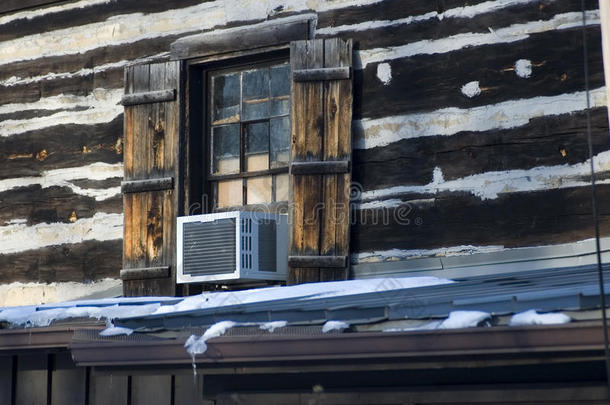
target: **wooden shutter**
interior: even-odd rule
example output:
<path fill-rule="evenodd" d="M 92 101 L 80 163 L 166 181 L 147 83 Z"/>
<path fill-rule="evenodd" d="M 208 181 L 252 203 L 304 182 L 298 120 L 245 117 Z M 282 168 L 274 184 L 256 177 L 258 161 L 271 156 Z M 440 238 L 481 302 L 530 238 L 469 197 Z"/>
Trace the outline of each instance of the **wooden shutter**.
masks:
<path fill-rule="evenodd" d="M 125 95 L 122 102 L 125 107 L 124 122 L 124 180 L 122 185 L 124 208 L 124 240 L 122 277 L 125 295 L 175 295 L 175 257 L 176 221 L 178 205 L 178 194 L 177 190 L 180 118 L 179 102 L 180 98 L 180 61 L 151 63 L 127 67 L 125 73 Z"/>
<path fill-rule="evenodd" d="M 352 54 L 352 42 L 334 38 L 291 42 L 292 90 L 291 131 L 291 234 L 289 260 L 289 283 L 296 283 L 346 279 L 349 253 L 349 201 L 351 158 L 352 84 L 351 74 Z"/>

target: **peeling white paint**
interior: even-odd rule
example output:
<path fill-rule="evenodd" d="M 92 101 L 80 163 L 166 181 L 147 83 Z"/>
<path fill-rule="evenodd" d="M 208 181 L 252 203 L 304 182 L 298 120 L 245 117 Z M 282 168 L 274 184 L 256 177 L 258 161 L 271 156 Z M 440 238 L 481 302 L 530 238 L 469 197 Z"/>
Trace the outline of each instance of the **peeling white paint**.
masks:
<path fill-rule="evenodd" d="M 90 108 L 80 111 L 61 111 L 51 115 L 21 120 L 5 120 L 0 123 L 0 136 L 5 137 L 16 135 L 29 131 L 37 130 L 53 126 L 65 124 L 72 124 L 91 125 L 110 122 L 123 113 L 123 106 L 119 104 L 124 91 L 123 89 L 113 89 L 109 90 L 97 89 L 84 99 L 57 96 L 43 99 L 38 103 L 31 103 L 32 109 L 36 109 L 37 104 L 49 108 L 72 108 L 85 106 Z M 18 111 L 20 104 L 10 104 L 0 107 L 1 110 L 11 112 Z"/>
<path fill-rule="evenodd" d="M 462 131 L 486 131 L 494 129 L 503 129 L 519 127 L 526 124 L 533 118 L 563 114 L 586 110 L 586 92 L 577 92 L 558 96 L 538 97 L 527 99 L 511 100 L 492 105 L 463 109 L 451 107 L 424 113 L 394 116 L 377 119 L 353 120 L 354 134 L 354 149 L 365 149 L 384 146 L 401 140 L 429 136 L 444 136 L 453 135 Z M 606 98 L 605 87 L 591 90 L 591 108 L 606 106 Z"/>
<path fill-rule="evenodd" d="M 66 168 L 44 171 L 41 176 L 35 177 L 27 177 L 13 178 L 0 180 L 0 192 L 33 185 L 40 185 L 42 189 L 56 186 L 59 187 L 68 187 L 76 194 L 92 197 L 99 201 L 110 198 L 120 193 L 120 187 L 116 187 L 105 189 L 86 189 L 72 184 L 71 181 L 82 179 L 95 180 L 104 180 L 119 177 L 123 177 L 123 163 L 110 164 L 99 162 L 85 166 L 79 167 Z"/>
<path fill-rule="evenodd" d="M 391 82 L 392 78 L 392 74 L 391 67 L 389 63 L 382 63 L 377 66 L 377 76 L 380 81 L 385 85 L 387 85 Z"/>
<path fill-rule="evenodd" d="M 96 213 L 93 217 L 79 219 L 73 223 L 43 223 L 30 226 L 23 224 L 8 225 L 0 227 L 0 238 L 3 242 L 0 246 L 0 254 L 8 254 L 37 249 L 48 246 L 81 243 L 88 240 L 106 241 L 119 239 L 123 238 L 123 214 Z"/>
<path fill-rule="evenodd" d="M 359 51 L 355 60 L 355 68 L 365 68 L 368 64 L 423 54 L 436 54 L 454 51 L 467 47 L 515 42 L 526 39 L 532 34 L 555 30 L 567 29 L 582 26 L 582 15 L 579 11 L 555 15 L 551 20 L 542 20 L 525 23 L 515 24 L 508 27 L 498 28 L 488 33 L 463 33 L 436 40 L 423 40 L 399 46 L 372 49 Z M 599 10 L 587 11 L 587 25 L 600 25 Z"/>
<path fill-rule="evenodd" d="M 524 59 L 520 59 L 515 62 L 514 70 L 515 68 L 515 74 L 520 77 L 523 78 L 528 78 L 531 76 L 532 72 L 532 64 L 530 60 Z"/>
<path fill-rule="evenodd" d="M 572 165 L 540 166 L 530 169 L 522 169 L 481 173 L 453 180 L 446 180 L 436 177 L 429 183 L 425 185 L 401 186 L 363 192 L 361 196 L 363 202 L 405 194 L 435 194 L 441 192 L 468 192 L 483 200 L 496 199 L 501 194 L 506 193 L 539 191 L 543 190 L 590 186 L 590 160 Z M 606 151 L 594 156 L 594 169 L 596 173 L 602 173 L 610 171 L 610 151 Z M 597 180 L 597 184 L 610 184 L 610 179 Z M 391 199 L 388 204 L 395 205 L 395 199 Z M 383 204 L 383 201 L 377 202 Z"/>
<path fill-rule="evenodd" d="M 16 282 L 8 284 L 0 285 L 0 307 L 18 306 L 27 305 L 39 305 L 47 303 L 54 303 L 70 301 L 94 296 L 99 298 L 112 297 L 116 296 L 122 290 L 122 283 L 120 279 L 113 279 L 108 278 L 89 283 L 66 282 L 42 283 L 26 283 Z"/>
<path fill-rule="evenodd" d="M 478 81 L 472 81 L 462 86 L 461 91 L 461 93 L 465 96 L 469 98 L 472 98 L 481 94 L 481 90 Z"/>
<path fill-rule="evenodd" d="M 436 18 L 439 20 L 446 18 L 473 18 L 481 14 L 497 11 L 507 7 L 534 2 L 538 0 L 496 0 L 481 3 L 476 5 L 460 7 L 447 10 L 440 14 L 435 11 L 415 16 L 392 20 L 381 20 L 367 21 L 355 24 L 344 25 L 335 27 L 326 27 L 315 30 L 318 35 L 325 35 L 336 34 L 344 32 L 355 32 L 401 25 L 406 25 Z"/>

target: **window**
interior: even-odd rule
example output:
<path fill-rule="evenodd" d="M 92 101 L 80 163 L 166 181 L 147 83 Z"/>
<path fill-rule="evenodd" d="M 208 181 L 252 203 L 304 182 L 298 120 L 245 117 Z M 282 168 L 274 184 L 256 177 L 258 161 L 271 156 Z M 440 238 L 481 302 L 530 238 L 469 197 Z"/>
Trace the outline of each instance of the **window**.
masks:
<path fill-rule="evenodd" d="M 276 211 L 288 212 L 290 217 L 290 282 L 319 281 L 345 278 L 349 241 L 349 224 L 347 212 L 350 180 L 352 97 L 351 70 L 352 42 L 337 38 L 315 39 L 315 15 L 310 14 L 275 19 L 258 24 L 207 32 L 179 39 L 171 45 L 170 59 L 147 60 L 125 67 L 124 160 L 125 174 L 121 189 L 124 193 L 124 247 L 122 276 L 125 295 L 173 295 L 176 290 L 176 217 L 263 204 Z"/>
<path fill-rule="evenodd" d="M 233 68 L 206 71 L 207 92 L 206 131 L 209 156 L 206 174 L 213 197 L 213 210 L 238 206 L 288 201 L 288 180 L 290 117 L 290 66 L 287 61 L 275 61 Z"/>

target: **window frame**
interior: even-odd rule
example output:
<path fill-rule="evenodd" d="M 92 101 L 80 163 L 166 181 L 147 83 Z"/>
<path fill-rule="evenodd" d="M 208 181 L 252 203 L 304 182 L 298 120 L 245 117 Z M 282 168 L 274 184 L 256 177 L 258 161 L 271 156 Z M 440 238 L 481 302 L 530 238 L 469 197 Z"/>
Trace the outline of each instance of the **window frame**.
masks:
<path fill-rule="evenodd" d="M 186 138 L 184 145 L 186 159 L 183 164 L 186 179 L 185 184 L 184 212 L 189 215 L 216 212 L 230 211 L 234 209 L 288 213 L 288 201 L 277 201 L 261 204 L 247 204 L 228 207 L 215 207 L 214 198 L 213 181 L 244 179 L 268 175 L 289 174 L 289 161 L 287 166 L 260 171 L 234 173 L 223 175 L 211 175 L 211 125 L 209 125 L 209 98 L 210 94 L 209 77 L 210 72 L 221 70 L 238 70 L 254 66 L 269 66 L 274 63 L 283 62 L 290 64 L 290 43 L 282 45 L 232 52 L 187 60 L 186 65 L 185 132 Z M 240 161 L 244 159 L 243 148 L 243 133 L 240 120 Z M 275 196 L 275 181 L 272 181 L 272 196 Z M 243 188 L 244 196 L 247 191 Z"/>

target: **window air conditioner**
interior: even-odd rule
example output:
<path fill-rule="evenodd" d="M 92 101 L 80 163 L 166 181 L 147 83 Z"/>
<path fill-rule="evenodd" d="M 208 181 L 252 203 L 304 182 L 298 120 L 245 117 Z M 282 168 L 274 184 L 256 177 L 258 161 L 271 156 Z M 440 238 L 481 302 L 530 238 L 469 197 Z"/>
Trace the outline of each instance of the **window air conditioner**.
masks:
<path fill-rule="evenodd" d="M 244 211 L 235 211 L 191 216 L 177 217 L 177 283 L 206 282 L 250 282 L 256 280 L 286 280 L 288 240 L 288 216 L 284 214 L 273 214 Z"/>

